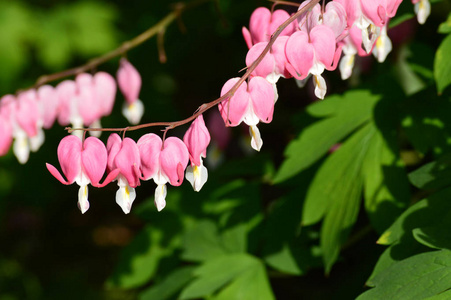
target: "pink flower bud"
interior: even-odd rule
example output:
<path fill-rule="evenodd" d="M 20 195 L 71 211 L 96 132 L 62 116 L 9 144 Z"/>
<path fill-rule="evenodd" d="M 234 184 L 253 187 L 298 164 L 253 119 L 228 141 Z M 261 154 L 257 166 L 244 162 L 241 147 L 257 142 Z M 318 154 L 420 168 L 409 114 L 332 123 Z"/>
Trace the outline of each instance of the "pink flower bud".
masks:
<path fill-rule="evenodd" d="M 185 134 L 183 140 L 188 149 L 191 162 L 194 165 L 200 166 L 201 162 L 201 157 L 206 157 L 206 150 L 211 140 L 209 132 L 206 126 L 202 115 L 199 115 L 193 122 Z"/>
<path fill-rule="evenodd" d="M 133 65 L 126 59 L 122 58 L 120 61 L 120 66 L 117 72 L 117 77 L 118 85 L 120 89 L 123 94 L 126 101 L 130 104 L 134 102 L 138 99 L 142 83 L 141 77 L 139 73 Z"/>

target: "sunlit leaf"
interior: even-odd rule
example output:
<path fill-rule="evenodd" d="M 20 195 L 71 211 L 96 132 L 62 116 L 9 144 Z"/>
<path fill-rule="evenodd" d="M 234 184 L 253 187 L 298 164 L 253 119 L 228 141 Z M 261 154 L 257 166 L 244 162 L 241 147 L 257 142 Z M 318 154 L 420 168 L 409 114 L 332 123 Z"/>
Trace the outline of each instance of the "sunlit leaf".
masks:
<path fill-rule="evenodd" d="M 275 177 L 273 182 L 278 183 L 284 181 L 310 166 L 328 152 L 333 145 L 339 142 L 357 128 L 371 118 L 372 109 L 374 105 L 380 97 L 365 90 L 356 90 L 348 92 L 341 96 L 333 95 L 308 107 L 307 114 L 321 119 L 303 130 L 297 139 L 291 142 L 287 147 L 285 151 L 285 159 Z"/>
<path fill-rule="evenodd" d="M 379 274 L 368 284 L 375 287 L 357 297 L 358 300 L 369 299 L 422 299 L 442 293 L 451 288 L 451 251 L 444 250 L 419 254 L 406 259 L 395 264 Z"/>
<path fill-rule="evenodd" d="M 435 79 L 437 83 L 437 90 L 440 95 L 446 87 L 451 83 L 451 56 L 448 54 L 451 53 L 451 35 L 448 35 L 442 42 L 437 50 L 435 57 L 434 67 L 434 71 Z"/>
<path fill-rule="evenodd" d="M 426 199 L 421 200 L 410 207 L 382 234 L 378 241 L 379 244 L 388 245 L 395 243 L 401 240 L 405 234 L 412 235 L 411 231 L 416 228 L 420 228 L 430 226 L 442 219 L 451 209 L 451 201 L 448 200 L 451 198 L 451 188 L 447 188 L 431 195 Z"/>
<path fill-rule="evenodd" d="M 177 269 L 166 277 L 163 281 L 155 284 L 141 293 L 139 297 L 140 300 L 162 300 L 167 299 L 179 291 L 184 286 L 193 278 L 193 272 L 196 267 L 188 266 Z"/>

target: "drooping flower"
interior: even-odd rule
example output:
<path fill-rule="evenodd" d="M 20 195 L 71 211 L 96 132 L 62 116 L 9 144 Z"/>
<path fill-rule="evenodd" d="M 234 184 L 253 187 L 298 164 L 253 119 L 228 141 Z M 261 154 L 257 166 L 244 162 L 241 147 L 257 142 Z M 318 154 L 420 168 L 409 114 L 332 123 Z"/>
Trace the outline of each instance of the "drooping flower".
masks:
<path fill-rule="evenodd" d="M 131 124 L 138 124 L 140 121 L 144 112 L 144 106 L 141 100 L 138 99 L 141 87 L 142 82 L 141 77 L 139 73 L 133 65 L 126 59 L 122 58 L 120 61 L 120 66 L 117 72 L 117 77 L 118 85 L 123 94 L 126 101 L 123 106 L 122 111 L 123 114 Z"/>
<path fill-rule="evenodd" d="M 237 126 L 243 121 L 249 126 L 249 130 L 251 137 L 251 145 L 255 150 L 259 151 L 263 143 L 258 129 L 256 125 L 261 121 L 268 124 L 272 121 L 275 99 L 272 85 L 262 77 L 257 76 L 251 78 L 248 85 L 245 81 L 240 86 L 235 92 L 233 96 L 221 102 L 218 106 L 218 108 L 225 123 L 229 126 Z M 240 78 L 232 78 L 225 83 L 221 91 L 221 96 L 227 93 Z"/>
<path fill-rule="evenodd" d="M 361 31 L 364 48 L 367 53 L 371 53 L 374 44 L 380 33 L 381 28 L 388 22 L 388 20 L 394 16 L 402 0 L 374 0 L 370 1 L 364 0 L 334 0 L 343 5 L 347 14 L 348 27 L 350 28 L 355 24 Z"/>
<path fill-rule="evenodd" d="M 129 138 L 122 140 L 118 134 L 114 133 L 109 136 L 107 143 L 108 161 L 108 169 L 110 170 L 119 169 L 120 171 L 116 178 L 119 188 L 116 194 L 116 203 L 122 208 L 123 212 L 127 214 L 130 212 L 132 204 L 136 197 L 136 193 L 135 188 L 140 184 L 141 170 L 140 172 L 141 164 L 141 159 L 139 153 L 138 147 L 135 141 Z"/>
<path fill-rule="evenodd" d="M 157 186 L 155 192 L 155 205 L 160 212 L 166 205 L 166 199 L 167 192 L 166 183 L 168 182 L 174 186 L 182 185 L 185 169 L 189 159 L 188 149 L 183 141 L 175 137 L 170 137 L 165 139 L 164 143 L 158 135 L 150 133 L 142 136 L 138 141 L 138 145 L 141 161 L 142 178 L 145 180 L 153 179 Z"/>
<path fill-rule="evenodd" d="M 211 139 L 209 132 L 206 126 L 202 114 L 194 120 L 189 128 L 185 134 L 183 140 L 188 150 L 191 163 L 186 170 L 186 179 L 190 182 L 193 187 L 194 191 L 199 191 L 208 179 L 208 173 L 207 169 L 203 164 L 202 156 L 204 159 L 206 156 L 206 151 Z"/>
<path fill-rule="evenodd" d="M 53 165 L 47 163 L 46 166 L 49 171 L 57 180 L 66 185 L 69 185 L 75 182 L 80 186 L 78 196 L 78 206 L 83 214 L 88 210 L 90 205 L 88 199 L 88 184 L 98 187 L 103 187 L 112 181 L 119 173 L 118 169 L 112 170 L 105 179 L 103 183 L 99 183 L 105 171 L 107 164 L 107 151 L 104 144 L 98 139 L 94 137 L 88 137 L 83 143 L 78 136 L 70 135 L 63 138 L 59 144 L 57 151 L 58 159 L 63 173 L 66 178 L 66 180 Z"/>
<path fill-rule="evenodd" d="M 109 115 L 112 110 L 116 93 L 116 84 L 114 78 L 109 74 L 105 72 L 98 72 L 93 76 L 87 73 L 82 73 L 76 76 L 75 81 L 70 80 L 66 80 L 58 84 L 56 88 L 59 100 L 59 108 L 58 121 L 62 126 L 66 126 L 70 124 L 75 128 L 79 128 L 85 126 L 96 127 L 100 127 L 100 121 L 101 117 Z M 79 134 L 81 131 L 75 131 L 74 134 Z M 91 134 L 97 134 L 101 132 L 91 132 Z"/>
<path fill-rule="evenodd" d="M 330 70 L 334 70 L 337 66 L 339 58 L 341 54 L 341 45 L 337 46 L 333 31 L 328 27 L 324 25 L 317 25 L 308 33 L 301 31 L 296 32 L 290 36 L 286 44 L 285 52 L 288 62 L 286 66 L 287 70 L 298 80 L 302 80 L 312 73 L 315 87 L 315 94 L 318 98 L 323 99 L 327 90 L 326 82 L 321 75 L 325 69 Z"/>

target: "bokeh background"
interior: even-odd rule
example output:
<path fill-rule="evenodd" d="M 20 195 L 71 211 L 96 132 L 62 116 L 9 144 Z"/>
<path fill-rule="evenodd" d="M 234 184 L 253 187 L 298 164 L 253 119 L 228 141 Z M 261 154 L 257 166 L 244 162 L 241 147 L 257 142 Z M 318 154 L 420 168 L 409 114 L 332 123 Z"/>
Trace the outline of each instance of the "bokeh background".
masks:
<path fill-rule="evenodd" d="M 305 107 L 315 101 L 310 83 L 303 89 L 299 89 L 293 80 L 279 82 L 279 97 L 273 123 L 259 127 L 264 141 L 262 153 L 253 152 L 248 145 L 247 127 L 228 129 L 221 127 L 214 110 L 206 115 L 217 149 L 209 154 L 216 159 L 207 162 L 211 177 L 200 193 L 195 193 L 186 181 L 180 188 L 168 187 L 168 207 L 158 214 L 153 204 L 154 183 L 144 181 L 137 191 L 137 198 L 129 215 L 124 215 L 114 199 L 117 186 L 113 183 L 102 189 L 90 188 L 90 210 L 83 216 L 76 206 L 78 187 L 62 185 L 46 171 L 45 162 L 57 165 L 56 150 L 59 142 L 67 133 L 57 124 L 46 132 L 46 142 L 38 152 L 32 154 L 26 165 L 20 165 L 12 153 L 0 158 L 0 299 L 161 299 L 169 289 L 168 298 L 174 298 L 187 279 L 169 281 L 182 283 L 178 290 L 175 286 L 154 289 L 178 268 L 191 268 L 216 251 L 233 251 L 240 249 L 263 259 L 276 268 L 268 268 L 271 288 L 278 299 L 350 299 L 361 293 L 365 282 L 384 247 L 374 245 L 378 235 L 368 224 L 368 218 L 363 212 L 359 216 L 354 235 L 343 248 L 342 257 L 329 275 L 325 277 L 318 248 L 319 227 L 312 226 L 300 232 L 298 227 L 303 198 L 319 163 L 296 177 L 286 186 L 272 186 L 270 180 L 283 159 L 283 149 L 306 124 L 315 120 L 302 112 Z M 150 27 L 169 13 L 175 1 L 138 1 L 0 0 L 0 95 L 12 93 L 32 85 L 40 75 L 56 72 L 83 64 L 92 58 L 112 50 Z M 168 62 L 160 64 L 156 38 L 128 52 L 127 57 L 142 75 L 143 84 L 140 98 L 145 103 L 145 113 L 142 122 L 173 121 L 187 118 L 203 103 L 216 99 L 225 81 L 241 74 L 247 49 L 241 34 L 241 26 L 247 26 L 252 12 L 258 6 L 270 6 L 266 1 L 221 0 L 201 4 L 184 12 L 179 21 L 170 25 L 163 39 Z M 339 93 L 363 83 L 369 86 L 379 80 L 374 74 L 393 74 L 394 66 L 400 69 L 408 63 L 402 54 L 407 44 L 418 65 L 431 68 L 434 50 L 440 42 L 436 37 L 437 24 L 446 17 L 440 14 L 430 18 L 428 26 L 419 28 L 414 19 L 399 26 L 398 36 L 392 38 L 397 49 L 389 56 L 387 64 L 379 65 L 371 58 L 360 61 L 358 75 L 344 83 L 336 71 L 327 74 L 329 93 Z M 118 93 L 113 114 L 101 120 L 104 127 L 124 127 L 128 125 L 120 113 L 123 97 Z M 428 79 L 418 76 L 407 79 L 409 72 L 397 76 L 399 86 L 411 93 L 423 88 Z M 294 236 L 298 237 L 286 251 L 294 251 L 294 261 L 285 260 L 280 244 Z M 96 69 L 115 74 L 118 67 L 118 57 Z M 414 165 L 419 161 L 414 152 L 405 151 L 405 163 Z M 158 127 L 126 134 L 136 140 L 145 133 L 159 131 Z M 183 136 L 187 126 L 171 131 L 170 135 Z"/>

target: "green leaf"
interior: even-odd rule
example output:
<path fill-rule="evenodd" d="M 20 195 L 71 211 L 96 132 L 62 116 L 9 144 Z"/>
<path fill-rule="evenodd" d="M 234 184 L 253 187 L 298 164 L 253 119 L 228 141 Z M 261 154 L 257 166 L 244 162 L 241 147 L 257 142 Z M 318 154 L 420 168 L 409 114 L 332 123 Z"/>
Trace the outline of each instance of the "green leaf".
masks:
<path fill-rule="evenodd" d="M 431 97 L 435 92 L 434 88 L 430 87 L 408 98 L 402 105 L 401 110 L 403 114 L 402 126 L 409 140 L 413 145 L 416 150 L 423 154 L 425 154 L 432 150 L 434 154 L 441 155 L 447 152 L 451 152 L 451 120 L 448 115 L 451 115 L 451 103 L 443 97 Z"/>
<path fill-rule="evenodd" d="M 119 261 L 113 273 L 107 281 L 107 286 L 111 287 L 114 286 L 124 288 L 131 288 L 140 286 L 144 284 L 153 277 L 156 271 L 161 259 L 171 253 L 175 245 L 172 243 L 168 245 L 162 245 L 164 237 L 164 232 L 157 228 L 147 226 L 141 231 L 127 247 L 123 249 Z"/>
<path fill-rule="evenodd" d="M 367 124 L 366 126 L 350 137 L 346 142 L 341 145 L 339 149 L 330 155 L 320 167 L 315 176 L 307 192 L 302 213 L 302 224 L 306 226 L 316 223 L 326 214 L 334 203 L 345 201 L 350 195 L 360 197 L 354 193 L 361 189 L 362 181 L 360 177 L 360 171 L 367 145 L 363 145 L 369 142 L 370 127 L 372 132 L 375 128 Z"/>
<path fill-rule="evenodd" d="M 308 248 L 305 247 L 303 248 L 299 245 L 293 243 L 289 244 L 277 245 L 282 248 L 276 252 L 267 254 L 265 257 L 265 261 L 268 265 L 277 270 L 288 274 L 297 275 L 301 275 L 305 273 L 308 263 L 310 262 L 311 256 Z"/>
<path fill-rule="evenodd" d="M 451 210 L 448 214 L 441 219 L 435 224 L 431 226 L 421 228 L 417 228 L 413 230 L 413 234 L 416 240 L 426 246 L 431 248 L 438 249 L 446 249 L 451 250 Z"/>
<path fill-rule="evenodd" d="M 291 142 L 287 147 L 285 151 L 285 159 L 275 176 L 274 181 L 276 184 L 282 182 L 290 178 L 310 166 L 328 152 L 333 145 L 339 142 L 353 131 L 371 118 L 373 106 L 379 100 L 380 96 L 374 95 L 366 90 L 357 90 L 347 92 L 343 96 L 333 95 L 320 102 L 310 105 L 307 109 L 307 114 L 321 119 L 303 130 L 297 139 Z"/>
<path fill-rule="evenodd" d="M 394 112 L 395 108 L 391 101 L 386 105 L 382 105 L 385 101 L 380 101 L 376 107 L 375 114 L 375 120 L 379 122 L 379 116 L 378 112 L 383 112 L 383 120 L 379 125 L 378 129 L 372 138 L 362 167 L 362 173 L 364 180 L 364 190 L 365 208 L 372 224 L 377 231 L 381 233 L 389 227 L 407 206 L 410 199 L 410 189 L 403 163 L 400 158 L 399 152 L 397 132 L 392 129 L 398 125 L 399 119 L 396 113 L 390 117 L 389 111 Z"/>
<path fill-rule="evenodd" d="M 403 299 L 422 299 L 439 294 L 451 288 L 451 252 L 447 250 L 442 250 L 419 254 L 397 263 L 387 269 L 376 276 L 369 284 L 375 287 L 359 296 L 357 300 L 372 299 Z"/>
<path fill-rule="evenodd" d="M 255 299 L 264 300 L 271 300 L 275 298 L 271 289 L 264 265 L 261 263 L 255 265 L 244 273 L 242 274 L 226 287 L 215 297 L 212 299 L 219 300 L 228 300 L 232 299 L 241 300 Z"/>
<path fill-rule="evenodd" d="M 451 201 L 448 200 L 451 198 L 451 187 L 440 191 L 416 203 L 407 209 L 381 236 L 378 241 L 379 244 L 388 245 L 395 243 L 401 240 L 405 234 L 411 235 L 412 229 L 426 227 L 432 225 L 445 216 L 451 209 Z"/>
<path fill-rule="evenodd" d="M 397 58 L 395 71 L 397 76 L 397 78 L 406 95 L 411 95 L 416 93 L 426 87 L 426 83 L 412 70 L 412 66 L 408 63 L 408 59 L 411 55 L 411 51 L 408 47 L 410 45 L 403 45 L 399 50 L 399 54 Z"/>
<path fill-rule="evenodd" d="M 451 152 L 442 156 L 435 161 L 424 165 L 416 170 L 412 172 L 408 175 L 410 182 L 415 186 L 421 189 L 430 190 L 435 190 L 444 188 L 451 185 Z"/>
<path fill-rule="evenodd" d="M 347 140 L 339 149 L 329 156 L 321 166 L 314 178 L 312 183 L 307 193 L 302 216 L 303 225 L 309 225 L 317 222 L 324 216 L 325 216 L 321 231 L 320 245 L 323 251 L 323 256 L 327 273 L 329 272 L 339 253 L 340 248 L 346 238 L 357 218 L 360 202 L 363 179 L 361 175 L 361 168 L 371 139 L 375 132 L 375 128 L 371 124 L 367 124 Z"/>
<path fill-rule="evenodd" d="M 451 290 L 447 290 L 447 291 L 441 293 L 427 298 L 424 299 L 426 300 L 447 300 L 451 299 Z"/>
<path fill-rule="evenodd" d="M 451 14 L 449 14 L 447 20 L 439 25 L 438 32 L 441 33 L 446 34 L 451 33 Z"/>
<path fill-rule="evenodd" d="M 418 243 L 415 239 L 411 237 L 407 237 L 400 242 L 394 244 L 387 248 L 380 256 L 367 282 L 372 282 L 373 278 L 391 266 L 400 261 L 412 256 L 423 252 L 429 250 L 429 249 Z"/>
<path fill-rule="evenodd" d="M 434 76 L 437 83 L 437 90 L 440 95 L 446 87 L 451 83 L 451 56 L 448 54 L 451 53 L 451 35 L 448 35 L 442 42 L 437 50 L 435 57 L 434 66 Z"/>
<path fill-rule="evenodd" d="M 167 299 L 172 296 L 180 290 L 193 278 L 193 272 L 196 268 L 192 266 L 183 267 L 176 270 L 167 276 L 162 282 L 158 283 L 143 291 L 139 296 L 139 300 L 162 300 Z"/>
<path fill-rule="evenodd" d="M 229 255 L 226 255 L 213 259 L 207 261 L 193 272 L 197 278 L 188 285 L 182 292 L 179 299 L 188 299 L 197 298 L 210 295 L 217 290 L 228 283 L 237 279 L 243 274 L 248 272 L 252 272 L 254 268 L 258 268 L 261 266 L 261 262 L 256 258 L 247 254 L 233 254 Z"/>
<path fill-rule="evenodd" d="M 182 258 L 189 261 L 207 261 L 227 254 L 227 250 L 223 246 L 221 239 L 218 233 L 218 229 L 215 223 L 211 221 L 205 220 L 199 222 L 196 227 L 186 233 L 183 238 L 183 243 L 184 251 L 182 255 Z"/>

